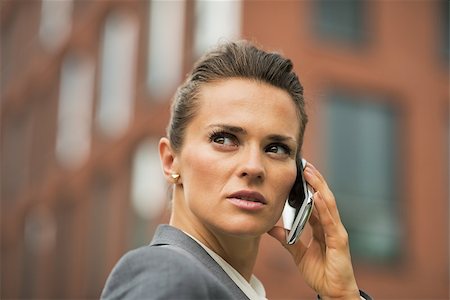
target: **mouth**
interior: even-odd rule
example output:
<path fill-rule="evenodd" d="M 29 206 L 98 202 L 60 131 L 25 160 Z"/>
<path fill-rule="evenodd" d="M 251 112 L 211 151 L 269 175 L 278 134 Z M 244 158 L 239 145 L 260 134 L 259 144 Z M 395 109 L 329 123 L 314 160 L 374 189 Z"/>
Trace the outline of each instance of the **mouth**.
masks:
<path fill-rule="evenodd" d="M 257 192 L 253 191 L 242 190 L 234 193 L 228 196 L 227 198 L 232 199 L 236 199 L 244 201 L 259 203 L 263 204 L 267 204 L 267 202 L 263 195 Z"/>

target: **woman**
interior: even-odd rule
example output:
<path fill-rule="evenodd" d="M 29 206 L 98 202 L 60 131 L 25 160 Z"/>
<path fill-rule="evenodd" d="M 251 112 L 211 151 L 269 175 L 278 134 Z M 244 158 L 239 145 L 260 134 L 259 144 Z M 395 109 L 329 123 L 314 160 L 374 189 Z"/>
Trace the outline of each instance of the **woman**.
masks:
<path fill-rule="evenodd" d="M 361 299 L 353 272 L 349 251 L 347 233 L 339 218 L 334 197 L 321 174 L 309 163 L 304 170 L 305 179 L 314 189 L 315 207 L 309 222 L 313 230 L 313 238 L 307 246 L 300 241 L 293 245 L 287 245 L 285 229 L 276 226 L 296 176 L 296 160 L 300 154 L 307 117 L 304 108 L 303 89 L 290 61 L 277 54 L 264 51 L 247 42 L 233 42 L 222 45 L 208 53 L 199 60 L 185 82 L 178 90 L 173 102 L 168 137 L 160 140 L 159 149 L 164 175 L 173 186 L 172 209 L 170 224 L 159 227 L 150 245 L 130 252 L 121 259 L 108 278 L 101 298 L 110 299 L 265 299 L 265 292 L 261 283 L 252 275 L 261 236 L 267 232 L 280 242 L 290 253 L 308 285 L 316 291 L 322 299 Z"/>

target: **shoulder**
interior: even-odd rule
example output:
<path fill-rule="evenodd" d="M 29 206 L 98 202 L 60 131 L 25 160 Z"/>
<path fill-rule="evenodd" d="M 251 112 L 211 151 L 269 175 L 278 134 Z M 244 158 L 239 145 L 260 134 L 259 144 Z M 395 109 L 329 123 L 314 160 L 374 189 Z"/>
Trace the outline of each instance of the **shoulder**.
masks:
<path fill-rule="evenodd" d="M 156 275 L 159 277 L 165 275 L 177 278 L 181 275 L 186 275 L 192 272 L 201 273 L 207 271 L 202 269 L 198 262 L 190 253 L 182 249 L 167 245 L 154 247 L 150 246 L 140 248 L 129 252 L 123 256 L 117 265 L 117 271 L 125 270 L 127 275 L 140 275 L 146 277 Z"/>
<path fill-rule="evenodd" d="M 129 252 L 122 257 L 114 268 L 109 277 L 102 295 L 104 299 L 132 298 L 136 299 L 140 298 L 157 299 L 179 298 L 181 295 L 185 298 L 197 299 L 202 298 L 214 298 L 207 295 L 214 293 L 221 289 L 221 283 L 193 256 L 188 252 L 177 247 L 169 246 L 159 246 L 155 247 L 147 246 Z"/>

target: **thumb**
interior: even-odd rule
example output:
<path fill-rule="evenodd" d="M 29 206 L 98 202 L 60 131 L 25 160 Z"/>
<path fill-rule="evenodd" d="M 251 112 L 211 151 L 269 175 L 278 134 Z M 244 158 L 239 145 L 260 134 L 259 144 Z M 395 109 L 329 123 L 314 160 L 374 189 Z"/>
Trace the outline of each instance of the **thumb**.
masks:
<path fill-rule="evenodd" d="M 286 230 L 282 227 L 278 226 L 274 226 L 269 232 L 268 230 L 268 234 L 277 240 L 285 247 L 286 247 Z"/>
<path fill-rule="evenodd" d="M 300 260 L 301 260 L 305 253 L 307 249 L 307 247 L 299 240 L 293 245 L 289 245 L 286 240 L 287 230 L 282 227 L 278 226 L 274 226 L 271 230 L 267 232 L 268 234 L 280 242 L 283 247 L 288 250 L 288 251 L 293 257 L 297 264 Z"/>

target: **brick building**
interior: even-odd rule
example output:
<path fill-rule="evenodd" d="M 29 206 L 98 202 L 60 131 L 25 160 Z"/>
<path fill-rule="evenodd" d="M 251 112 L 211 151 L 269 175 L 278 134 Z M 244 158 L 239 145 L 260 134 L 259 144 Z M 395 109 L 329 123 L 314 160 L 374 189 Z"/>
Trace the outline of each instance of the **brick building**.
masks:
<path fill-rule="evenodd" d="M 379 299 L 449 299 L 449 291 L 449 17 L 448 1 L 231 1 L 219 2 L 197 1 L 55 1 L 51 0 L 21 1 L 4 0 L 0 2 L 1 50 L 1 298 L 98 298 L 105 279 L 115 262 L 125 251 L 147 243 L 158 223 L 167 221 L 168 188 L 162 176 L 156 146 L 167 125 L 170 97 L 197 57 L 220 38 L 247 38 L 271 50 L 280 51 L 292 59 L 305 89 L 310 122 L 307 129 L 303 154 L 324 172 L 336 196 L 343 220 L 349 232 L 355 269 L 360 286 Z M 314 293 L 304 285 L 285 250 L 269 237 L 264 237 L 255 273 L 265 284 L 269 299 L 314 299 Z"/>

